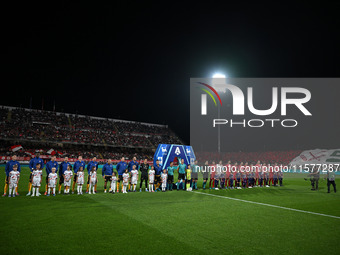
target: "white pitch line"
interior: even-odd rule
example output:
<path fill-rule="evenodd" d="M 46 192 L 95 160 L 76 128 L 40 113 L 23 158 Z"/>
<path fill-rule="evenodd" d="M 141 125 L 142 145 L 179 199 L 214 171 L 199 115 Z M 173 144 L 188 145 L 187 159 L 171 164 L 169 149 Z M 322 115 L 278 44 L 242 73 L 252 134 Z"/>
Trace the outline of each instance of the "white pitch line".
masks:
<path fill-rule="evenodd" d="M 338 216 L 330 215 L 319 213 L 307 211 L 291 208 L 274 205 L 258 202 L 251 201 L 240 199 L 224 196 L 222 196 L 206 193 L 194 191 L 191 191 L 194 193 L 206 195 L 216 197 L 233 200 L 238 201 L 255 204 L 267 206 L 277 208 L 293 211 L 310 214 L 327 217 L 333 218 L 340 219 L 340 217 Z"/>

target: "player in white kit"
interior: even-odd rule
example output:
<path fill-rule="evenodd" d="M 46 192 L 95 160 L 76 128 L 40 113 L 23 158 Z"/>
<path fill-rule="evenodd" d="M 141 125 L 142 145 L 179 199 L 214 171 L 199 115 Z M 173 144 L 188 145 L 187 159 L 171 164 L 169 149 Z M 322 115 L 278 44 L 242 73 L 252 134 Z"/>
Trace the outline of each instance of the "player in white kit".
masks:
<path fill-rule="evenodd" d="M 16 194 L 15 191 L 16 188 L 20 177 L 20 172 L 18 170 L 18 165 L 13 165 L 13 170 L 9 172 L 9 195 L 7 196 L 11 197 L 12 195 L 11 195 L 13 192 L 13 197 L 15 197 Z"/>
<path fill-rule="evenodd" d="M 155 173 L 154 166 L 151 166 L 151 170 L 150 168 L 148 175 L 149 175 L 149 192 L 154 192 L 154 185 Z"/>
<path fill-rule="evenodd" d="M 82 166 L 80 167 L 79 168 L 79 169 L 77 173 L 77 186 L 78 184 L 77 189 L 77 193 L 78 195 L 82 195 L 83 194 L 82 189 L 84 182 L 84 170 Z"/>
<path fill-rule="evenodd" d="M 114 172 L 113 172 L 111 180 L 111 186 L 110 190 L 111 189 L 113 194 L 115 194 L 117 179 L 116 173 Z"/>
<path fill-rule="evenodd" d="M 55 195 L 55 190 L 57 182 L 58 176 L 58 174 L 56 172 L 56 168 L 54 167 L 50 170 L 53 171 L 49 174 L 48 179 L 48 191 L 47 196 L 50 196 L 51 190 L 54 197 Z"/>
<path fill-rule="evenodd" d="M 72 171 L 71 171 L 69 166 L 68 166 L 66 171 L 64 173 L 64 194 L 69 194 L 70 190 L 71 182 L 73 174 Z"/>
<path fill-rule="evenodd" d="M 31 196 L 40 196 L 39 189 L 40 185 L 41 187 L 42 175 L 42 170 L 40 170 L 40 164 L 36 164 L 36 170 L 35 168 L 32 172 L 32 181 L 33 191 Z"/>
<path fill-rule="evenodd" d="M 91 186 L 93 190 L 93 194 L 95 194 L 95 186 L 97 182 L 97 175 L 96 168 L 97 167 L 93 166 L 90 173 L 89 191 L 89 194 L 91 194 Z"/>
<path fill-rule="evenodd" d="M 136 187 L 138 179 L 138 170 L 136 170 L 136 165 L 133 165 L 133 169 L 131 171 L 131 183 L 133 186 L 133 192 L 136 192 Z"/>
<path fill-rule="evenodd" d="M 162 192 L 165 192 L 166 191 L 167 183 L 167 177 L 168 177 L 166 169 L 164 169 L 162 175 L 161 173 L 162 187 Z"/>
<path fill-rule="evenodd" d="M 130 176 L 128 172 L 128 169 L 126 169 L 124 174 L 122 175 L 123 179 L 123 193 L 127 193 L 127 187 L 129 183 L 129 178 Z"/>

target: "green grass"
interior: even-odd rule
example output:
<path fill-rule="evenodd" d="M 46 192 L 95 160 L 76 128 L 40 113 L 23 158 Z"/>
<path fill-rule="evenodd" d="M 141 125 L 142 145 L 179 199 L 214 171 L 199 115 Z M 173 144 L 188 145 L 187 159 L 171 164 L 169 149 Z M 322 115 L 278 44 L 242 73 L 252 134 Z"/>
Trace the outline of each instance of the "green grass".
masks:
<path fill-rule="evenodd" d="M 180 191 L 149 193 L 103 194 L 103 180 L 99 177 L 98 194 L 80 196 L 76 195 L 49 197 L 26 197 L 29 171 L 24 167 L 19 185 L 20 196 L 15 198 L 1 197 L 0 254 L 118 254 L 288 254 L 340 254 L 340 219 L 326 217 L 209 196 L 191 192 Z M 201 192 L 259 202 L 337 216 L 340 216 L 340 192 L 327 194 L 325 181 L 320 182 L 320 191 L 312 192 L 308 183 L 298 175 L 289 174 L 284 181 L 284 187 L 256 188 L 244 190 L 206 190 Z M 0 189 L 4 187 L 4 168 L 0 167 Z M 43 185 L 40 192 L 45 191 Z"/>

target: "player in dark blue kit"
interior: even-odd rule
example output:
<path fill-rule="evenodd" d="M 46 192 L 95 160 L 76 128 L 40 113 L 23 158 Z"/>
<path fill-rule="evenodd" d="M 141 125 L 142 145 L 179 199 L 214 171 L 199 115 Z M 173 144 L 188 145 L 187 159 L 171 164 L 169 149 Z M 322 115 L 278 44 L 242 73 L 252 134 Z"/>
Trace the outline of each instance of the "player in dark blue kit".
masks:
<path fill-rule="evenodd" d="M 43 170 L 44 166 L 44 162 L 40 157 L 40 153 L 36 153 L 34 158 L 31 159 L 29 163 L 29 168 L 31 172 L 30 171 L 29 182 L 28 192 L 27 196 L 29 196 L 31 195 L 32 181 L 32 171 L 36 169 L 36 165 L 39 164 L 40 164 L 40 169 Z M 39 191 L 38 190 L 38 195 L 40 195 Z"/>
<path fill-rule="evenodd" d="M 155 192 L 160 191 L 159 187 L 161 184 L 161 178 L 162 168 L 160 164 L 159 165 L 159 160 L 156 160 L 156 164 L 154 165 L 155 175 L 155 182 L 154 182 L 156 187 L 155 188 Z"/>
<path fill-rule="evenodd" d="M 116 169 L 118 173 L 118 180 L 117 189 L 117 193 L 119 193 L 119 188 L 121 180 L 123 183 L 123 175 L 128 166 L 126 162 L 125 163 L 125 159 L 126 158 L 122 157 L 120 162 L 116 165 Z"/>
<path fill-rule="evenodd" d="M 97 172 L 98 166 L 97 158 L 95 157 L 93 157 L 92 161 L 89 162 L 87 166 L 88 174 L 87 184 L 87 188 L 86 193 L 89 193 L 90 175 L 90 172 L 94 166 Z M 97 189 L 97 182 L 94 187 L 96 193 Z"/>
<path fill-rule="evenodd" d="M 75 185 L 77 180 L 77 173 L 80 167 L 83 167 L 81 168 L 85 169 L 85 163 L 82 159 L 82 156 L 78 156 L 78 160 L 75 162 L 73 167 L 74 171 L 73 180 L 72 190 L 72 194 L 74 194 Z"/>
<path fill-rule="evenodd" d="M 21 172 L 21 168 L 20 164 L 17 160 L 17 155 L 14 154 L 12 157 L 12 159 L 6 163 L 5 170 L 6 176 L 5 183 L 4 192 L 3 196 L 6 196 L 7 192 L 7 190 L 9 183 L 9 173 L 13 170 L 13 166 L 16 165 L 18 166 L 18 171 Z M 15 189 L 16 195 L 19 195 L 16 186 L 16 191 Z"/>
<path fill-rule="evenodd" d="M 47 174 L 46 178 L 46 182 L 45 193 L 44 195 L 47 195 L 48 187 L 48 181 L 49 175 L 52 171 L 52 168 L 56 168 L 55 173 L 59 172 L 58 171 L 58 167 L 59 167 L 57 160 L 56 162 L 56 156 L 52 156 L 50 161 L 48 163 L 47 161 L 46 168 L 46 174 Z"/>
<path fill-rule="evenodd" d="M 108 159 L 108 162 L 103 166 L 102 171 L 102 176 L 104 180 L 104 193 L 108 192 L 107 191 L 107 182 L 109 182 L 110 183 L 112 178 L 113 170 L 112 160 L 110 159 Z M 109 191 L 110 193 L 111 191 L 111 187 Z"/>
<path fill-rule="evenodd" d="M 72 170 L 72 166 L 68 161 L 68 157 L 65 157 L 63 162 L 60 164 L 59 169 L 59 194 L 61 194 L 61 189 L 62 185 L 64 182 L 64 173 L 68 168 L 68 166 L 70 170 Z"/>

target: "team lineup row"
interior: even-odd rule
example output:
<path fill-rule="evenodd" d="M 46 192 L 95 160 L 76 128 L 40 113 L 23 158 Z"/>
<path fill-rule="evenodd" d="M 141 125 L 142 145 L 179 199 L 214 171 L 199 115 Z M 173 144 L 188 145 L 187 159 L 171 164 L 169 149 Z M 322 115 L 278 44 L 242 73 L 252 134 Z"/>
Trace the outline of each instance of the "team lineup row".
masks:
<path fill-rule="evenodd" d="M 157 160 L 156 164 L 149 166 L 146 159 L 140 165 L 135 158 L 127 164 L 124 159 L 126 158 L 122 157 L 120 162 L 116 166 L 116 172 L 110 159 L 102 168 L 102 177 L 104 180 L 104 192 L 107 193 L 107 183 L 111 184 L 108 191 L 113 193 L 118 192 L 121 181 L 122 185 L 121 192 L 126 193 L 129 191 L 136 191 L 137 182 L 139 181 L 139 170 L 140 172 L 140 191 L 142 191 L 142 184 L 145 183 L 145 190 L 150 192 L 159 191 L 173 190 L 173 188 L 187 190 L 197 189 L 198 172 L 201 170 L 197 165 L 197 161 L 192 165 L 186 165 L 182 159 L 178 166 L 174 166 L 173 162 L 164 170 Z M 98 164 L 95 157 L 86 166 L 80 155 L 72 167 L 66 156 L 63 162 L 59 165 L 54 156 L 46 165 L 46 178 L 45 195 L 56 194 L 57 180 L 59 179 L 58 191 L 60 195 L 63 184 L 65 194 L 70 194 L 71 181 L 73 176 L 72 194 L 74 192 L 76 184 L 78 194 L 82 194 L 82 188 L 85 180 L 85 172 L 86 168 L 88 172 L 86 193 L 96 193 L 98 180 L 97 177 Z M 239 166 L 235 172 L 228 171 L 224 173 L 220 171 L 222 162 L 218 163 L 215 172 L 215 163 L 209 166 L 207 162 L 204 164 L 214 171 L 203 171 L 203 189 L 205 189 L 210 176 L 209 188 L 232 188 L 251 188 L 257 186 L 265 186 L 269 188 L 270 184 L 282 186 L 283 173 L 279 171 L 241 171 Z M 9 196 L 18 195 L 18 183 L 21 170 L 20 163 L 16 161 L 16 155 L 13 155 L 11 160 L 7 163 L 5 168 L 6 176 L 4 192 L 5 197 L 7 193 L 7 188 L 9 188 Z M 42 170 L 45 166 L 43 161 L 38 154 L 29 162 L 29 167 L 31 171 L 29 181 L 28 195 L 39 196 L 39 189 L 42 179 Z M 174 173 L 178 172 L 178 180 L 174 184 Z"/>

